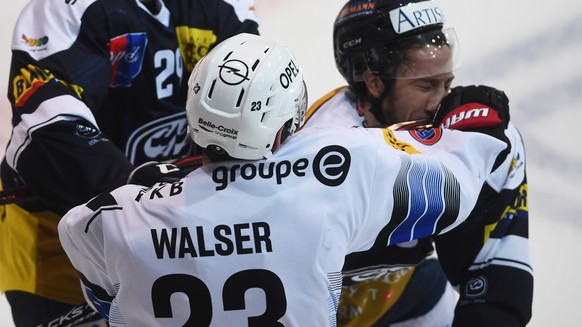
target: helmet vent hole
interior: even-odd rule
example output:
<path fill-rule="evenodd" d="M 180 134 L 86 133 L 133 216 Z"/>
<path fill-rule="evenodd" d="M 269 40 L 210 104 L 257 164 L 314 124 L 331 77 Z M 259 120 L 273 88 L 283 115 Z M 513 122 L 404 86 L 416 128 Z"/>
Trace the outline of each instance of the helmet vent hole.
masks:
<path fill-rule="evenodd" d="M 240 105 L 242 101 L 245 91 L 244 88 L 242 88 L 239 94 L 239 96 L 236 103 L 236 107 L 240 107 Z"/>
<path fill-rule="evenodd" d="M 254 64 L 253 64 L 251 69 L 253 70 L 251 71 L 255 71 L 256 68 L 260 62 L 260 61 L 261 60 L 257 59 Z"/>
<path fill-rule="evenodd" d="M 264 112 L 261 118 L 261 123 L 265 123 L 265 122 L 267 119 L 269 115 L 269 112 Z"/>
<path fill-rule="evenodd" d="M 216 84 L 216 78 L 212 83 L 208 94 L 208 98 L 211 99 L 212 97 L 213 92 L 215 84 Z"/>

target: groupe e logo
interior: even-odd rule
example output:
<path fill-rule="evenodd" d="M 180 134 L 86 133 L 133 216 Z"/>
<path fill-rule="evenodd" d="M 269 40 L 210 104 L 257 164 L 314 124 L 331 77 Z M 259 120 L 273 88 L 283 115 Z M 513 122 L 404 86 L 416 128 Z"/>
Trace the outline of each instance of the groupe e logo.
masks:
<path fill-rule="evenodd" d="M 217 184 L 216 190 L 225 190 L 229 184 L 236 182 L 238 177 L 244 180 L 251 180 L 257 178 L 268 180 L 273 180 L 279 185 L 283 183 L 284 179 L 292 175 L 299 177 L 304 177 L 309 166 L 309 160 L 306 158 L 299 158 L 293 162 L 286 160 L 266 162 L 262 161 L 258 162 L 250 162 L 242 165 L 236 164 L 230 167 L 220 166 L 215 168 L 212 172 L 212 180 Z M 351 156 L 348 150 L 343 147 L 336 145 L 332 145 L 323 148 L 317 153 L 313 160 L 312 167 L 315 178 L 321 183 L 327 186 L 333 187 L 341 185 L 347 177 L 351 163 Z"/>
<path fill-rule="evenodd" d="M 242 83 L 247 80 L 249 80 L 248 76 L 249 70 L 247 65 L 243 61 L 236 59 L 231 59 L 220 65 L 219 76 L 221 81 L 228 85 L 234 86 Z"/>
<path fill-rule="evenodd" d="M 314 159 L 313 166 L 313 171 L 316 178 L 323 184 L 329 186 L 339 186 L 344 182 L 348 174 L 351 162 L 351 157 L 349 151 L 343 147 L 336 145 L 331 145 L 320 150 Z"/>

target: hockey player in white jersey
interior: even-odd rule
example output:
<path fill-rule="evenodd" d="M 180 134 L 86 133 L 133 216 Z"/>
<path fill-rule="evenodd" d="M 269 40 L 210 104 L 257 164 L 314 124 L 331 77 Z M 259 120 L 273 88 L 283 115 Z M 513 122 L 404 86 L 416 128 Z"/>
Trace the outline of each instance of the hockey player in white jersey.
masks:
<path fill-rule="evenodd" d="M 243 33 L 221 43 L 197 64 L 189 80 L 187 111 L 190 132 L 194 141 L 204 149 L 204 166 L 172 183 L 157 183 L 151 188 L 129 184 L 100 195 L 68 212 L 59 223 L 59 236 L 64 248 L 80 275 L 87 299 L 114 326 L 335 326 L 337 306 L 342 282 L 341 271 L 346 254 L 408 241 L 434 234 L 446 233 L 462 223 L 474 206 L 480 190 L 499 156 L 508 145 L 502 133 L 509 119 L 508 111 L 489 108 L 487 116 L 479 118 L 481 132 L 430 129 L 425 135 L 433 134 L 431 143 L 419 138 L 417 132 L 395 132 L 385 129 L 346 128 L 309 128 L 293 135 L 304 119 L 308 97 L 302 70 L 288 49 L 263 37 Z M 442 120 L 450 118 L 443 112 Z"/>
<path fill-rule="evenodd" d="M 338 325 L 342 327 L 374 326 L 423 327 L 444 327 L 453 321 L 453 326 L 525 326 L 530 319 L 533 293 L 533 278 L 527 232 L 528 223 L 527 186 L 524 145 L 517 129 L 510 123 L 506 133 L 512 145 L 504 163 L 498 167 L 484 189 L 477 206 L 464 226 L 435 240 L 440 262 L 434 258 L 431 237 L 412 242 L 348 255 L 343 269 L 344 285 L 338 313 Z M 503 92 L 486 86 L 456 87 L 448 94 L 459 64 L 459 47 L 454 28 L 445 26 L 445 12 L 437 1 L 413 0 L 353 0 L 346 3 L 335 20 L 333 37 L 335 58 L 338 69 L 349 85 L 330 92 L 308 110 L 305 127 L 324 125 L 413 128 L 415 124 L 424 126 L 431 123 L 438 105 L 445 111 L 458 107 L 457 120 L 444 121 L 444 128 L 462 122 L 463 112 L 477 112 L 481 106 L 470 103 L 486 103 L 492 106 L 507 106 L 508 101 Z M 447 279 L 460 290 L 459 300 Z M 495 100 L 496 93 L 502 101 Z"/>

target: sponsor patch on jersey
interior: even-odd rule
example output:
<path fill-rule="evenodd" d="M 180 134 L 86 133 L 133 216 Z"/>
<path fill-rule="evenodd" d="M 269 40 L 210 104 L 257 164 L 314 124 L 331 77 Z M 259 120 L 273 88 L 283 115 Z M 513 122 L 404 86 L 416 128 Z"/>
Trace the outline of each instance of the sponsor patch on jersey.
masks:
<path fill-rule="evenodd" d="M 70 89 L 78 98 L 82 98 L 83 88 L 77 85 L 71 84 L 56 78 L 51 71 L 33 65 L 29 65 L 25 68 L 20 68 L 20 75 L 16 75 L 13 80 L 13 92 L 15 107 L 22 107 L 33 94 L 41 87 L 45 85 L 60 83 Z"/>
<path fill-rule="evenodd" d="M 212 30 L 197 29 L 186 26 L 179 26 L 175 28 L 181 55 L 184 61 L 188 73 L 191 72 L 196 64 L 203 56 L 207 54 L 212 45 L 216 44 L 217 37 Z"/>
<path fill-rule="evenodd" d="M 22 33 L 21 38 L 26 44 L 31 51 L 37 51 L 46 50 L 48 42 L 49 42 L 49 37 L 47 36 L 46 35 L 38 38 L 31 38 L 24 34 L 23 35 Z"/>
<path fill-rule="evenodd" d="M 109 43 L 110 59 L 112 67 L 112 74 L 110 82 L 110 87 L 126 86 L 126 87 L 131 85 L 134 78 L 138 75 L 141 70 L 143 62 L 145 50 L 148 41 L 146 33 L 128 33 L 111 39 Z"/>
<path fill-rule="evenodd" d="M 409 4 L 390 11 L 390 19 L 395 32 L 399 34 L 405 33 L 415 29 L 436 24 L 441 24 L 445 22 L 445 18 L 440 6 L 437 1 L 421 1 L 423 2 L 411 3 Z"/>
<path fill-rule="evenodd" d="M 299 158 L 293 162 L 286 160 L 278 161 L 280 162 L 270 161 L 249 162 L 240 165 L 236 164 L 230 167 L 222 166 L 216 167 L 212 172 L 212 179 L 217 185 L 215 190 L 219 191 L 226 189 L 230 183 L 234 183 L 238 180 L 252 180 L 258 178 L 266 180 L 273 180 L 277 185 L 281 185 L 287 177 L 304 177 L 310 165 L 309 159 L 305 158 Z M 319 150 L 313 160 L 312 165 L 313 174 L 318 181 L 324 185 L 331 187 L 340 186 L 345 180 L 349 172 L 351 164 L 351 155 L 347 149 L 338 145 L 330 145 Z"/>
<path fill-rule="evenodd" d="M 126 145 L 126 155 L 133 164 L 141 163 L 153 160 L 160 161 L 183 157 L 189 153 L 191 149 L 191 143 L 187 131 L 187 123 L 185 112 L 165 117 L 146 124 L 135 130 L 129 138 Z"/>
<path fill-rule="evenodd" d="M 509 168 L 508 169 L 508 176 L 509 178 L 513 178 L 516 174 L 516 173 L 525 163 L 519 152 L 512 158 L 512 161 Z"/>
<path fill-rule="evenodd" d="M 337 312 L 337 317 L 338 325 L 351 326 L 372 326 L 377 321 L 377 317 L 381 317 L 392 308 L 401 296 L 405 289 L 415 269 L 413 268 L 401 268 L 396 271 L 377 271 L 374 278 L 368 278 L 362 279 L 357 283 L 349 287 L 344 287 Z"/>
<path fill-rule="evenodd" d="M 438 142 L 441 138 L 442 134 L 442 130 L 439 128 L 435 128 L 427 129 L 422 128 L 418 129 L 409 130 L 410 135 L 416 140 L 420 143 L 426 145 L 433 145 Z"/>
<path fill-rule="evenodd" d="M 319 181 L 323 184 L 332 187 L 339 186 L 344 182 L 347 177 L 351 164 L 351 155 L 347 149 L 338 145 L 331 145 L 321 149 L 315 157 L 313 164 L 313 171 L 316 178 Z"/>
<path fill-rule="evenodd" d="M 394 148 L 398 150 L 400 150 L 410 154 L 416 154 L 421 152 L 416 149 L 412 145 L 402 141 L 398 140 L 394 134 L 391 130 L 385 128 L 383 131 L 384 138 L 387 144 Z"/>

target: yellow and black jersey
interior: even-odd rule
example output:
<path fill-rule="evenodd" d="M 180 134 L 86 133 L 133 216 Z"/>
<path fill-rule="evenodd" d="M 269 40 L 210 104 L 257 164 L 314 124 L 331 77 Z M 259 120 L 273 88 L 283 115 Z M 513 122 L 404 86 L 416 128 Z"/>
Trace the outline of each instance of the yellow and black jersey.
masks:
<path fill-rule="evenodd" d="M 0 224 L 0 291 L 22 290 L 64 302 L 78 303 L 81 297 L 75 274 L 58 244 L 56 225 L 60 216 L 73 206 L 86 201 L 96 195 L 125 183 L 133 166 L 148 161 L 161 161 L 189 156 L 196 151 L 188 138 L 185 110 L 188 77 L 195 64 L 216 44 L 233 35 L 243 32 L 258 34 L 258 24 L 252 0 L 183 1 L 175 0 L 156 1 L 156 8 L 147 8 L 138 0 L 75 0 L 71 1 L 31 1 L 23 8 L 13 34 L 8 96 L 12 106 L 13 128 L 2 167 L 2 181 L 4 189 L 25 187 L 39 199 L 36 203 L 19 206 L 11 205 L 4 207 Z"/>

